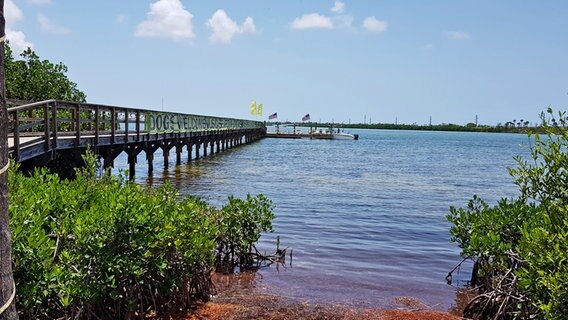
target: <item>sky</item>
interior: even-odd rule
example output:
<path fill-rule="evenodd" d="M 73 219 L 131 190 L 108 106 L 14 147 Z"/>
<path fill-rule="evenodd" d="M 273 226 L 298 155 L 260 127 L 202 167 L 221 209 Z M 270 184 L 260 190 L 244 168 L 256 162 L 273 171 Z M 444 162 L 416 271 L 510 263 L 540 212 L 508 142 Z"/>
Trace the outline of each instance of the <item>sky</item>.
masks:
<path fill-rule="evenodd" d="M 429 124 L 476 122 L 492 125 L 515 120 L 537 121 L 539 113 L 549 107 L 564 111 L 568 106 L 568 1 L 420 0 L 347 0 L 343 1 L 191 0 L 5 0 L 7 37 L 14 52 L 20 52 L 29 45 L 41 58 L 67 65 L 69 78 L 87 95 L 87 102 L 157 110 L 247 119 L 259 119 L 249 114 L 249 105 L 253 100 L 264 105 L 263 119 L 276 112 L 280 121 L 298 121 L 307 113 L 313 121 Z"/>

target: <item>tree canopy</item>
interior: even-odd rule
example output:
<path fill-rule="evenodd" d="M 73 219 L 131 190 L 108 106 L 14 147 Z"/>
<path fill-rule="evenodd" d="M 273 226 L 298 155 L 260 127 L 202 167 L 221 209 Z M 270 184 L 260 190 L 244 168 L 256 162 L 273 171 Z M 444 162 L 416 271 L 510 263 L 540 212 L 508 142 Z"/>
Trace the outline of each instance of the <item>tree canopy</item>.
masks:
<path fill-rule="evenodd" d="M 47 60 L 42 60 L 30 47 L 20 54 L 22 59 L 15 59 L 9 44 L 4 45 L 5 63 L 6 87 L 6 98 L 11 99 L 30 101 L 39 101 L 53 99 L 68 101 L 86 102 L 86 94 L 77 88 L 77 84 L 68 79 L 66 74 L 68 70 L 67 66 L 60 62 L 55 64 Z"/>

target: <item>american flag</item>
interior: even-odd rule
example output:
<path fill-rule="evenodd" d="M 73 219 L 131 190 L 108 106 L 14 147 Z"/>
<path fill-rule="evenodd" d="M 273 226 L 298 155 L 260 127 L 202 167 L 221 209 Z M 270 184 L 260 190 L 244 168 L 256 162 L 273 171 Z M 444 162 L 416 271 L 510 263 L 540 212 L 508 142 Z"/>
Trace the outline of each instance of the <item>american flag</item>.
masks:
<path fill-rule="evenodd" d="M 309 121 L 310 120 L 310 116 L 311 115 L 307 114 L 303 117 L 302 116 L 302 121 Z"/>
<path fill-rule="evenodd" d="M 274 113 L 268 116 L 269 121 L 270 120 L 276 119 L 277 117 L 277 113 Z"/>

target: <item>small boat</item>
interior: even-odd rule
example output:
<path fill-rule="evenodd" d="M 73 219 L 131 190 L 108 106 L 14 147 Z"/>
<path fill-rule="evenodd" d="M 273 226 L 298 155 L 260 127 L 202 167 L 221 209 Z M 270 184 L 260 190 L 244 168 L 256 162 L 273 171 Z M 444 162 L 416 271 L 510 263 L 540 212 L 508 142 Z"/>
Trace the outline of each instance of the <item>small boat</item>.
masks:
<path fill-rule="evenodd" d="M 352 134 L 340 131 L 340 129 L 335 130 L 331 128 L 329 129 L 318 129 L 310 131 L 309 135 L 311 139 L 327 139 L 350 140 L 358 140 L 359 136 L 358 134 Z"/>
<path fill-rule="evenodd" d="M 337 129 L 337 130 L 332 129 L 328 131 L 331 134 L 332 138 L 332 139 L 351 140 L 358 140 L 359 136 L 358 134 L 353 134 L 342 131 L 338 128 Z"/>
<path fill-rule="evenodd" d="M 332 133 L 332 138 L 335 139 L 339 139 L 354 140 L 358 140 L 359 135 L 357 134 L 353 134 L 342 132 L 335 132 L 337 133 Z"/>

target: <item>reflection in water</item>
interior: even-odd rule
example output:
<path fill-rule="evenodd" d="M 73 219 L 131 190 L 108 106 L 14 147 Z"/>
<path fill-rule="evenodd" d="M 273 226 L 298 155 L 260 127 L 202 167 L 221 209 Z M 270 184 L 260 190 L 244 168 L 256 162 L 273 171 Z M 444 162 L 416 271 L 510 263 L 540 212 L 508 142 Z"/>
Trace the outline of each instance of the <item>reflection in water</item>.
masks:
<path fill-rule="evenodd" d="M 184 184 L 184 181 L 198 179 L 203 175 L 207 175 L 209 170 L 214 168 L 207 162 L 208 158 L 204 159 L 194 160 L 188 163 L 186 159 L 182 160 L 182 164 L 178 166 L 174 166 L 170 165 L 166 167 L 163 166 L 163 162 L 158 162 L 160 168 L 156 168 L 153 175 L 144 175 L 145 179 L 144 183 L 150 185 L 159 185 L 167 181 L 178 188 Z M 216 156 L 222 156 L 221 154 Z"/>

